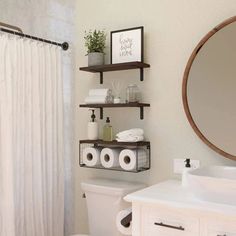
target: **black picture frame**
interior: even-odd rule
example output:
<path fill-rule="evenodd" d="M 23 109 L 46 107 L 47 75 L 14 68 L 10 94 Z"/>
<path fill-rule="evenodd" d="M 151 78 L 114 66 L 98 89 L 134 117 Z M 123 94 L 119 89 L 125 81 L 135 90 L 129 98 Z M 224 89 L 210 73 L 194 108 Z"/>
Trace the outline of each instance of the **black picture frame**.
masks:
<path fill-rule="evenodd" d="M 136 27 L 119 30 L 113 31 L 110 32 L 110 62 L 111 64 L 116 63 L 123 63 L 127 62 L 136 61 L 143 62 L 144 52 L 144 27 L 142 26 L 138 26 L 140 27 Z M 114 43 L 114 36 L 118 37 L 119 35 L 121 38 L 122 33 L 134 33 L 135 30 L 138 35 L 140 32 L 140 38 L 135 40 L 137 40 L 137 41 L 135 45 L 136 48 L 138 48 L 138 55 L 133 58 L 131 56 L 132 52 L 131 49 L 131 45 L 134 43 L 129 41 L 134 39 L 128 39 L 127 37 L 128 43 L 125 44 L 129 46 L 129 51 L 124 51 L 122 48 L 123 52 L 119 51 L 120 54 L 117 56 L 118 50 L 121 49 L 122 46 Z M 119 61 L 120 60 L 114 57 L 114 56 L 122 58 L 121 57 L 123 56 L 123 58 Z M 116 50 L 114 50 L 115 45 L 117 45 L 117 46 Z M 122 56 L 119 56 L 122 54 L 120 53 L 124 54 Z M 130 59 L 129 57 L 130 55 Z"/>

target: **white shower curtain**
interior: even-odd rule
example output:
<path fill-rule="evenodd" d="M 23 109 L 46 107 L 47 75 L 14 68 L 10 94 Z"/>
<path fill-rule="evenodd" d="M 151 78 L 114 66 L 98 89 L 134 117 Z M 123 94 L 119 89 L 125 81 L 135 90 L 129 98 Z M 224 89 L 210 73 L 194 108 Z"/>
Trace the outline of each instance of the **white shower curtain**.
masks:
<path fill-rule="evenodd" d="M 32 40 L 2 33 L 0 36 L 0 236 L 63 236 L 64 214 L 64 187 L 63 164 L 63 109 L 61 63 L 61 48 Z"/>

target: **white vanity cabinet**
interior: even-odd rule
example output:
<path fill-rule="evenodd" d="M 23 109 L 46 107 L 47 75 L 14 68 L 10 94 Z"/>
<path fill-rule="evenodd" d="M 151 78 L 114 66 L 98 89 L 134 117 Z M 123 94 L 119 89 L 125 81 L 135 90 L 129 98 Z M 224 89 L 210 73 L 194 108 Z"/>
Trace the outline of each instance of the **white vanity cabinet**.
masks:
<path fill-rule="evenodd" d="M 204 202 L 196 200 L 186 189 L 181 187 L 180 181 L 173 181 L 175 180 L 161 183 L 142 190 L 128 195 L 125 198 L 126 201 L 132 202 L 132 206 L 133 218 L 132 223 L 133 231 L 132 236 L 236 236 L 236 206 L 211 203 Z"/>
<path fill-rule="evenodd" d="M 207 219 L 203 222 L 205 231 L 204 234 L 204 236 L 236 236 L 236 220 L 232 220 L 230 219 L 223 221 L 225 220 L 221 220 Z"/>
<path fill-rule="evenodd" d="M 155 235 L 155 236 L 159 235 L 168 236 L 172 235 L 179 236 L 189 236 L 187 235 L 198 236 L 199 234 L 199 219 L 195 217 L 173 210 L 166 210 L 162 207 L 141 206 L 140 212 L 141 214 L 140 220 L 141 226 L 141 235 L 146 236 L 151 235 Z"/>

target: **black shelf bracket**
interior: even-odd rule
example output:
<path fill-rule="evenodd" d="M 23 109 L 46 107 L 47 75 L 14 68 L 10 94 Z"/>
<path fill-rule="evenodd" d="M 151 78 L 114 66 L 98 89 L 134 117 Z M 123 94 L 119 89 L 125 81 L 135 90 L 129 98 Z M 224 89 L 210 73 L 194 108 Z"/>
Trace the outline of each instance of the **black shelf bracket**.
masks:
<path fill-rule="evenodd" d="M 140 108 L 140 119 L 143 120 L 144 118 L 144 108 L 142 105 Z M 103 107 L 99 107 L 100 113 L 100 119 L 102 120 L 104 115 L 102 114 L 104 114 L 103 109 Z"/>
<path fill-rule="evenodd" d="M 144 118 L 144 107 L 140 107 L 140 119 L 143 120 Z"/>
<path fill-rule="evenodd" d="M 140 68 L 140 81 L 144 81 L 144 72 L 143 68 Z M 100 84 L 103 84 L 103 72 L 99 72 L 100 76 Z"/>
<path fill-rule="evenodd" d="M 100 109 L 100 119 L 103 119 L 103 107 L 98 108 Z"/>
<path fill-rule="evenodd" d="M 140 81 L 143 81 L 144 79 L 144 73 L 143 68 L 140 68 Z"/>
<path fill-rule="evenodd" d="M 103 72 L 100 72 L 100 84 L 103 84 Z"/>
<path fill-rule="evenodd" d="M 144 118 L 144 107 L 140 107 L 140 119 L 143 120 Z M 103 107 L 98 108 L 100 109 L 100 119 L 103 119 Z"/>

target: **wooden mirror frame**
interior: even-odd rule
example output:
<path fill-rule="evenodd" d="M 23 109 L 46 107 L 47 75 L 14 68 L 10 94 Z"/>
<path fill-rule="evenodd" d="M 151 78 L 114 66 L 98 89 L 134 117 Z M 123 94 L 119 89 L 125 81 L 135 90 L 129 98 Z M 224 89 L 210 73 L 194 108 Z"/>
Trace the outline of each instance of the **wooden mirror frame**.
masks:
<path fill-rule="evenodd" d="M 224 21 L 220 24 L 213 28 L 210 32 L 205 35 L 195 48 L 192 53 L 187 63 L 184 73 L 182 87 L 182 99 L 184 107 L 185 112 L 188 120 L 191 126 L 199 138 L 207 145 L 212 149 L 221 155 L 227 158 L 232 160 L 236 160 L 236 155 L 233 155 L 226 152 L 216 146 L 206 138 L 197 126 L 193 119 L 193 118 L 190 111 L 187 96 L 187 86 L 189 74 L 194 60 L 196 57 L 198 53 L 206 42 L 216 33 L 223 28 L 232 23 L 236 21 L 236 16 L 234 16 Z"/>

